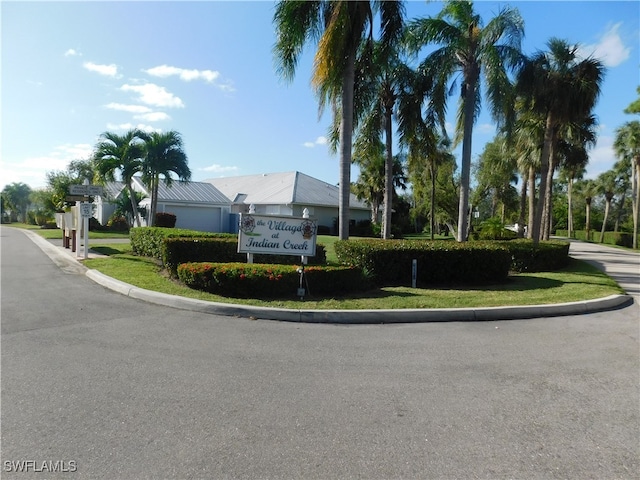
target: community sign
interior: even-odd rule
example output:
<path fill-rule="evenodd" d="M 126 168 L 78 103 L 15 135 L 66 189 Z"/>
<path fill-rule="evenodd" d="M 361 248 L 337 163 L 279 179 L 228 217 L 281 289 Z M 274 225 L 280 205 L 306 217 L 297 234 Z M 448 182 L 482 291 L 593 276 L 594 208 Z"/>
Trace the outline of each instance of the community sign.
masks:
<path fill-rule="evenodd" d="M 238 243 L 238 253 L 254 253 L 303 256 L 314 256 L 316 249 L 316 237 L 317 229 L 316 220 L 308 218 L 300 218 L 296 217 L 247 214 L 241 214 L 240 221 Z"/>

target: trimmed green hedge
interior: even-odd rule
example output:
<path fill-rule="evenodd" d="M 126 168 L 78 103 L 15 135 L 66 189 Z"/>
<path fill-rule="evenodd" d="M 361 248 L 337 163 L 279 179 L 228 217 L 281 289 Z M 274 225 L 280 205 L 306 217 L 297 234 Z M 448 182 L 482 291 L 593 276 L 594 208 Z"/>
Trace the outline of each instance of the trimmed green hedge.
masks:
<path fill-rule="evenodd" d="M 604 244 L 614 245 L 632 248 L 633 244 L 633 234 L 626 232 L 605 232 L 603 240 Z M 575 238 L 579 240 L 588 241 L 599 243 L 600 235 L 600 231 L 590 230 L 588 240 L 587 239 L 586 231 L 578 230 L 573 232 Z M 563 237 L 568 237 L 568 230 L 556 230 L 555 235 Z M 640 235 L 638 239 L 640 240 Z"/>
<path fill-rule="evenodd" d="M 417 259 L 417 282 L 429 284 L 472 284 L 502 281 L 507 278 L 509 271 L 524 272 L 552 271 L 566 266 L 569 261 L 569 243 L 560 241 L 540 242 L 537 246 L 530 240 L 492 241 L 477 241 L 462 243 L 447 241 L 348 240 L 336 242 L 334 247 L 340 263 L 357 266 L 370 274 L 379 285 L 410 284 L 411 278 L 412 259 Z"/>
<path fill-rule="evenodd" d="M 512 259 L 510 269 L 515 272 L 532 272 L 553 271 L 567 266 L 569 262 L 569 242 L 561 241 L 540 241 L 536 247 L 532 240 L 521 239 L 504 242 L 505 246 L 511 254 Z"/>
<path fill-rule="evenodd" d="M 132 250 L 135 255 L 150 257 L 162 261 L 164 254 L 164 243 L 165 239 L 173 237 L 208 238 L 236 238 L 235 234 L 201 232 L 192 230 L 158 227 L 138 227 L 130 230 L 130 239 Z"/>
<path fill-rule="evenodd" d="M 417 282 L 424 284 L 471 284 L 500 282 L 507 279 L 512 256 L 503 244 L 496 242 L 477 242 L 457 243 L 449 241 L 393 240 L 341 240 L 334 244 L 336 255 L 341 263 L 361 268 L 370 275 L 378 285 L 404 285 L 411 284 L 412 268 L 412 260 L 417 259 Z"/>
<path fill-rule="evenodd" d="M 210 262 L 221 263 L 246 262 L 246 253 L 237 253 L 238 241 L 236 235 L 226 238 L 178 238 L 170 237 L 165 239 L 162 259 L 165 266 L 174 277 L 177 272 L 178 265 L 190 262 Z M 282 255 L 254 254 L 254 263 L 279 264 L 293 265 L 300 264 L 301 256 Z M 326 264 L 326 253 L 323 245 L 316 244 L 316 255 L 308 258 L 308 264 L 313 265 Z"/>
<path fill-rule="evenodd" d="M 296 297 L 300 282 L 299 266 L 272 264 L 263 264 L 194 262 L 180 264 L 177 269 L 178 278 L 188 287 L 224 296 L 242 298 L 279 298 Z M 303 285 L 310 297 L 317 294 L 338 296 L 348 293 L 367 290 L 372 286 L 363 275 L 360 269 L 350 267 L 318 266 L 307 266 L 305 270 L 306 283 Z"/>

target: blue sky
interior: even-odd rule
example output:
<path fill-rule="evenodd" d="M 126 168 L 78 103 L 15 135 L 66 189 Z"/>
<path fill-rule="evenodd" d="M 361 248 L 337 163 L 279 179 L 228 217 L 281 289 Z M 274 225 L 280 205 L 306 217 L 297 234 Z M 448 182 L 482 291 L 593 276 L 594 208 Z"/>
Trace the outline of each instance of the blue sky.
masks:
<path fill-rule="evenodd" d="M 165 131 L 173 129 L 182 134 L 194 181 L 215 177 L 297 170 L 332 184 L 338 183 L 338 156 L 330 154 L 325 138 L 330 119 L 328 113 L 319 118 L 317 102 L 309 83 L 315 45 L 307 45 L 294 81 L 288 84 L 278 78 L 272 51 L 275 38 L 272 20 L 275 3 L 266 1 L 138 2 L 1 2 L 1 156 L 0 189 L 13 182 L 25 182 L 35 189 L 46 185 L 46 171 L 65 170 L 71 160 L 88 158 L 100 134 L 106 130 L 122 133 L 134 126 Z M 524 53 L 530 54 L 543 49 L 551 36 L 582 44 L 586 53 L 600 57 L 608 69 L 596 112 L 600 122 L 598 146 L 590 152 L 589 178 L 609 168 L 615 161 L 611 147 L 615 129 L 633 117 L 622 110 L 637 97 L 636 88 L 640 83 L 640 2 L 632 1 L 535 1 L 499 2 L 479 1 L 474 5 L 485 21 L 502 6 L 517 7 L 525 21 Z M 475 158 L 496 132 L 485 110 L 476 125 L 473 148 Z M 407 18 L 437 14 L 442 4 L 413 1 L 407 3 Z M 455 113 L 455 98 L 448 109 Z M 352 180 L 358 176 L 354 166 Z"/>

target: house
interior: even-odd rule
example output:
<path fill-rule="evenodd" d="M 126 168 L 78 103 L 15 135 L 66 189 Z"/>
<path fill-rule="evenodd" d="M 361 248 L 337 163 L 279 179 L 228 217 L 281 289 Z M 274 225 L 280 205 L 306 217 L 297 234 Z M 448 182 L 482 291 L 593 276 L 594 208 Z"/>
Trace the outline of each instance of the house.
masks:
<path fill-rule="evenodd" d="M 173 181 L 170 187 L 161 182 L 158 189 L 158 199 L 157 212 L 170 213 L 176 215 L 176 228 L 182 228 L 210 232 L 231 232 L 235 226 L 229 226 L 231 201 L 210 183 Z M 101 224 L 105 224 L 114 212 L 116 207 L 114 201 L 127 190 L 123 182 L 109 182 L 104 187 L 104 196 L 96 197 L 95 202 L 94 216 Z M 133 178 L 133 190 L 142 193 L 145 198 L 137 205 L 149 211 L 151 194 L 138 176 Z M 143 227 L 148 225 L 148 218 L 144 214 L 141 219 Z"/>
<path fill-rule="evenodd" d="M 310 216 L 317 219 L 319 227 L 324 227 L 328 232 L 336 233 L 337 221 L 339 214 L 339 188 L 335 186 L 297 171 L 290 172 L 262 174 L 209 179 L 205 180 L 230 199 L 232 215 L 248 212 L 250 205 L 254 204 L 257 214 L 289 215 L 301 218 L 306 207 L 309 211 Z M 366 203 L 357 199 L 355 195 L 351 194 L 350 201 L 350 219 L 352 223 L 370 219 L 370 208 Z"/>

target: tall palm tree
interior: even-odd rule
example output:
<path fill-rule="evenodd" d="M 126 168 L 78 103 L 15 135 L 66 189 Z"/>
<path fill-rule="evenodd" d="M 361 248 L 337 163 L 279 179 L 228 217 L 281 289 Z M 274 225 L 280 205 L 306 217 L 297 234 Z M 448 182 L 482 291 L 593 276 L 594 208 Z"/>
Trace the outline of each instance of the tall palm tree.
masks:
<path fill-rule="evenodd" d="M 633 238 L 633 248 L 637 249 L 638 226 L 639 220 L 638 216 L 640 203 L 640 121 L 632 121 L 626 123 L 617 129 L 614 144 L 614 149 L 619 159 L 627 161 L 631 164 L 632 204 L 633 222 L 634 227 Z"/>
<path fill-rule="evenodd" d="M 436 80 L 433 96 L 437 100 L 439 113 L 443 118 L 446 111 L 447 82 L 459 73 L 462 77 L 455 141 L 462 141 L 461 179 L 458 219 L 458 241 L 466 241 L 467 235 L 473 126 L 479 114 L 481 106 L 480 81 L 484 79 L 492 116 L 500 124 L 512 121 L 513 96 L 507 70 L 516 68 L 522 60 L 520 45 L 524 34 L 524 23 L 516 9 L 504 8 L 483 28 L 482 18 L 474 12 L 472 1 L 448 1 L 437 17 L 417 19 L 409 24 L 406 39 L 409 50 L 416 53 L 426 45 L 433 42 L 441 46 L 427 56 L 419 67 Z"/>
<path fill-rule="evenodd" d="M 142 166 L 145 149 L 142 140 L 143 133 L 136 129 L 131 129 L 122 136 L 112 132 L 104 132 L 95 147 L 94 154 L 94 160 L 98 176 L 105 181 L 115 181 L 115 172 L 120 171 L 120 179 L 126 186 L 137 227 L 141 226 L 140 216 L 135 201 L 136 197 L 133 190 L 132 181 L 134 175 L 142 171 Z"/>
<path fill-rule="evenodd" d="M 585 201 L 586 217 L 585 222 L 586 240 L 589 241 L 590 239 L 591 215 L 591 207 L 593 199 L 598 193 L 597 188 L 597 183 L 593 180 L 585 180 L 577 184 L 579 192 Z"/>
<path fill-rule="evenodd" d="M 151 194 L 149 221 L 150 226 L 154 226 L 158 199 L 158 190 L 161 176 L 165 185 L 170 186 L 174 180 L 173 173 L 177 176 L 180 181 L 189 181 L 191 177 L 191 172 L 188 166 L 188 160 L 183 148 L 182 136 L 176 131 L 172 130 L 167 132 L 142 133 L 141 136 L 145 143 L 145 153 L 143 165 L 143 179 Z"/>
<path fill-rule="evenodd" d="M 556 165 L 554 161 L 560 127 L 570 122 L 577 122 L 590 115 L 600 94 L 600 86 L 604 77 L 605 68 L 601 62 L 593 58 L 579 60 L 577 45 L 571 45 L 562 39 L 552 38 L 547 44 L 549 51 L 537 53 L 525 63 L 518 76 L 518 90 L 522 97 L 525 107 L 544 118 L 545 126 L 544 140 L 540 156 L 541 175 L 540 192 L 535 213 L 535 218 L 531 234 L 535 243 L 543 238 L 545 220 L 544 211 L 550 212 L 551 182 Z"/>
<path fill-rule="evenodd" d="M 569 238 L 573 238 L 574 227 L 573 202 L 573 187 L 575 180 L 580 180 L 586 172 L 586 167 L 588 160 L 587 152 L 583 145 L 576 145 L 564 143 L 559 146 L 563 152 L 564 160 L 561 171 L 567 182 L 567 198 L 568 216 L 567 225 Z"/>
<path fill-rule="evenodd" d="M 354 117 L 354 94 L 355 68 L 358 51 L 364 42 L 373 45 L 373 14 L 379 9 L 381 22 L 381 41 L 383 45 L 393 45 L 402 33 L 403 2 L 387 0 L 369 1 L 328 0 L 310 1 L 294 1 L 284 0 L 277 3 L 274 16 L 277 39 L 274 48 L 279 74 L 288 81 L 294 77 L 299 58 L 306 43 L 310 40 L 317 41 L 317 45 L 312 76 L 312 85 L 318 97 L 320 112 L 330 103 L 340 115 L 340 128 L 339 232 L 340 239 L 348 239 L 350 182 Z"/>
<path fill-rule="evenodd" d="M 615 172 L 612 169 L 599 175 L 596 181 L 596 190 L 605 197 L 605 206 L 604 217 L 601 230 L 599 242 L 604 243 L 604 236 L 609 215 L 611 204 L 617 190 L 617 181 Z"/>

